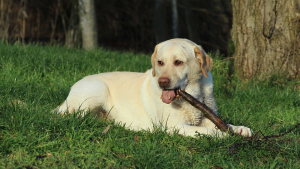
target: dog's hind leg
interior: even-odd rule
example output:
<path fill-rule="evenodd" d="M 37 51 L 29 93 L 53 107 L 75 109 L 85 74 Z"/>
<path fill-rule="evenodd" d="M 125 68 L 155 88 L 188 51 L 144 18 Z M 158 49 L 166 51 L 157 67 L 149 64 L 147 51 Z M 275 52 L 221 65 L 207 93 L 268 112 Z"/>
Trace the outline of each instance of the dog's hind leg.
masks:
<path fill-rule="evenodd" d="M 53 111 L 55 111 L 59 113 L 62 113 L 67 112 L 72 113 L 76 112 L 80 110 L 83 111 L 83 115 L 89 110 L 93 111 L 94 110 L 98 110 L 102 109 L 105 110 L 104 105 L 106 103 L 105 107 L 110 106 L 108 105 L 107 105 L 109 97 L 109 92 L 107 87 L 106 84 L 101 81 L 92 79 L 88 79 L 84 78 L 73 85 L 69 94 L 66 100 L 58 107 Z"/>

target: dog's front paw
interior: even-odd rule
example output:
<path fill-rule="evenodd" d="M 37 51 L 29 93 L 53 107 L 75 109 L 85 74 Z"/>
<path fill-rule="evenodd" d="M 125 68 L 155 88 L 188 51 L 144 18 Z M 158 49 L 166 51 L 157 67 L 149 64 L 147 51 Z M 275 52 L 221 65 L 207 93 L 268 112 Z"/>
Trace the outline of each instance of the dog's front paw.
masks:
<path fill-rule="evenodd" d="M 235 133 L 244 137 L 251 137 L 253 136 L 253 132 L 250 128 L 243 126 L 236 126 L 229 124 L 228 123 L 228 127 Z"/>
<path fill-rule="evenodd" d="M 238 134 L 244 137 L 252 137 L 253 136 L 253 132 L 250 128 L 243 126 L 238 126 L 236 127 L 238 128 L 234 129 L 234 133 Z"/>

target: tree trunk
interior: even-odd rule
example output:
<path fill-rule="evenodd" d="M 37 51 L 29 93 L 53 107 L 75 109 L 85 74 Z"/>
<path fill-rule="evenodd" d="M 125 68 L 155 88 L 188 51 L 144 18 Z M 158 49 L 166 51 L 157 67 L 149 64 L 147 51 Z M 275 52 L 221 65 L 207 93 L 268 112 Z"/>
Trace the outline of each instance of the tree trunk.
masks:
<path fill-rule="evenodd" d="M 93 49 L 97 48 L 98 44 L 97 35 L 95 10 L 94 5 L 94 0 L 79 0 L 79 9 L 80 25 L 82 32 L 82 45 L 84 49 Z"/>
<path fill-rule="evenodd" d="M 299 0 L 250 0 L 246 1 L 242 0 L 232 0 L 233 14 L 232 39 L 235 47 L 234 60 L 235 70 L 237 71 L 240 78 L 252 79 L 255 76 L 265 79 L 273 75 L 285 76 L 289 78 L 294 78 L 299 77 L 300 69 L 300 4 Z"/>
<path fill-rule="evenodd" d="M 76 0 L 73 0 L 69 22 L 67 26 L 67 29 L 65 33 L 65 46 L 69 48 L 77 48 L 81 47 L 82 38 L 81 31 L 79 27 L 79 21 L 78 4 Z"/>

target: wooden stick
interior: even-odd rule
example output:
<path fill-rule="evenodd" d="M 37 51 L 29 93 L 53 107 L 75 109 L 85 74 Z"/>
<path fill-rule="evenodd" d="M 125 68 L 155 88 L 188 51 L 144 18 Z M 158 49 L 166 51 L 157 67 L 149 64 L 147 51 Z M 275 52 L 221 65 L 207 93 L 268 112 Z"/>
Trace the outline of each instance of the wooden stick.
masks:
<path fill-rule="evenodd" d="M 211 109 L 204 104 L 200 102 L 192 96 L 186 92 L 179 89 L 178 91 L 177 89 L 177 97 L 178 95 L 180 96 L 185 100 L 191 104 L 193 106 L 198 109 L 203 113 L 205 117 L 212 121 L 221 131 L 226 132 L 227 132 L 232 135 L 234 134 L 233 131 L 230 130 L 226 123 L 221 120 Z"/>

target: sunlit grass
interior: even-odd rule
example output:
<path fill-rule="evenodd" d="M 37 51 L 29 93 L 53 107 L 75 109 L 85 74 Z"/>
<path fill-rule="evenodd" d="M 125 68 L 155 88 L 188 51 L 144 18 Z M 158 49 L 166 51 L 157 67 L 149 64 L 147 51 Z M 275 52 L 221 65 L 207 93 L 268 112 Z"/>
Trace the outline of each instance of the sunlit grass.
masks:
<path fill-rule="evenodd" d="M 263 143 L 259 146 L 255 143 L 245 141 L 238 137 L 232 137 L 220 140 L 208 137 L 194 138 L 182 137 L 178 135 L 170 136 L 164 130 L 159 128 L 154 133 L 144 132 L 134 132 L 127 130 L 121 125 L 114 125 L 113 122 L 100 120 L 90 116 L 80 117 L 76 114 L 69 114 L 62 116 L 49 112 L 64 101 L 72 85 L 86 75 L 112 71 L 134 71 L 143 72 L 151 68 L 150 54 L 138 54 L 116 51 L 109 51 L 101 48 L 94 51 L 86 51 L 55 46 L 21 45 L 10 45 L 0 42 L 0 168 L 7 168 L 106 168 L 119 168 L 123 167 L 134 168 L 212 168 L 216 167 L 231 168 L 296 168 L 300 166 L 299 129 L 277 140 L 273 140 L 270 145 Z M 299 92 L 296 88 L 300 83 L 296 80 L 290 81 L 278 79 L 263 82 L 257 81 L 242 82 L 233 77 L 228 77 L 228 63 L 215 57 L 212 71 L 214 78 L 214 91 L 221 118 L 228 123 L 248 126 L 255 132 L 261 132 L 266 135 L 283 133 L 300 121 L 299 116 L 300 101 Z M 112 127 L 104 137 L 101 133 L 110 123 Z M 237 145 L 231 154 L 230 150 L 235 143 Z"/>

